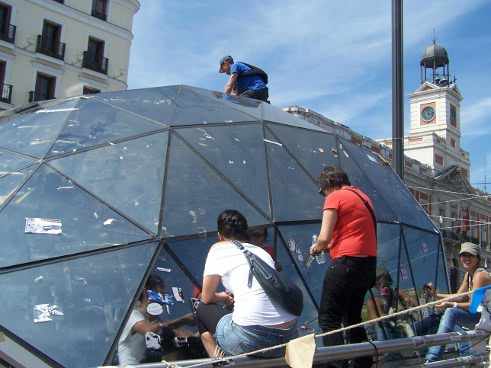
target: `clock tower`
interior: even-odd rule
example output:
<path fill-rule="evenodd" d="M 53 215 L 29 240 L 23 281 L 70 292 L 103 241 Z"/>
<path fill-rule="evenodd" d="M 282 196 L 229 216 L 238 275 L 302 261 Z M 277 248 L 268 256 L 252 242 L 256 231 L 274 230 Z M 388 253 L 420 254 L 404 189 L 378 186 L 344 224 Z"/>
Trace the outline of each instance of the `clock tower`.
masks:
<path fill-rule="evenodd" d="M 450 166 L 458 166 L 468 178 L 470 165 L 468 153 L 460 147 L 461 128 L 460 111 L 460 103 L 463 98 L 454 80 L 451 79 L 449 69 L 450 64 L 447 50 L 435 42 L 427 47 L 420 63 L 421 83 L 417 90 L 410 95 L 410 134 L 405 140 L 405 151 L 406 155 L 430 166 L 437 172 L 441 171 Z"/>

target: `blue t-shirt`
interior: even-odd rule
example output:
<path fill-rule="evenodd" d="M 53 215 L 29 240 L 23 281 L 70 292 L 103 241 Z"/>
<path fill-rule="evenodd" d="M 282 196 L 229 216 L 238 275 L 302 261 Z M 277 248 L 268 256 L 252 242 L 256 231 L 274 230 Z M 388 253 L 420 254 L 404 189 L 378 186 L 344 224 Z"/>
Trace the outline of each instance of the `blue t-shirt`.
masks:
<path fill-rule="evenodd" d="M 231 67 L 230 74 L 238 74 L 237 83 L 238 94 L 245 92 L 247 90 L 259 90 L 267 87 L 266 85 L 261 77 L 257 75 L 241 76 L 242 73 L 252 69 L 243 63 L 239 62 L 235 62 Z"/>

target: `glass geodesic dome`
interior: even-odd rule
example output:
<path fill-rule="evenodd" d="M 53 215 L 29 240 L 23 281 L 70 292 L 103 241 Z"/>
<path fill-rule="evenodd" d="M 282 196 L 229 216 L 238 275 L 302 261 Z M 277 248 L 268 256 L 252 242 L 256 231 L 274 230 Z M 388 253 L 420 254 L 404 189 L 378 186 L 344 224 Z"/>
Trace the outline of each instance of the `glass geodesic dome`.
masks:
<path fill-rule="evenodd" d="M 216 217 L 224 209 L 233 208 L 242 212 L 252 225 L 268 225 L 268 240 L 282 269 L 292 276 L 304 291 L 305 307 L 299 327 L 303 333 L 316 329 L 316 314 L 325 266 L 314 263 L 308 267 L 305 261 L 312 237 L 319 229 L 322 200 L 317 191 L 315 179 L 324 165 L 339 166 L 347 172 L 353 184 L 362 188 L 374 201 L 378 223 L 379 251 L 378 269 L 390 274 L 395 288 L 403 290 L 417 302 L 424 283 L 431 282 L 446 290 L 447 285 L 439 233 L 404 185 L 384 161 L 370 151 L 270 105 L 253 100 L 227 97 L 219 93 L 186 86 L 167 87 L 107 93 L 38 104 L 8 114 L 0 120 L 0 265 L 1 301 L 0 328 L 3 333 L 53 366 L 86 367 L 112 362 L 119 334 L 141 288 L 150 273 L 157 273 L 165 280 L 170 301 L 164 318 L 183 322 L 180 328 L 193 332 L 190 298 L 199 290 L 206 254 L 216 237 Z"/>

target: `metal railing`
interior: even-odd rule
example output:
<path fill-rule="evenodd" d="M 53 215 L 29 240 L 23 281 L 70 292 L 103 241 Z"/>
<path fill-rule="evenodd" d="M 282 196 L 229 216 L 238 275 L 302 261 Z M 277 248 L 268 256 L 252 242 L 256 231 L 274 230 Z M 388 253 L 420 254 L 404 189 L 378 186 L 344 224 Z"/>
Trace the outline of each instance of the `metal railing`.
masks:
<path fill-rule="evenodd" d="M 64 60 L 65 54 L 66 44 L 61 42 L 48 43 L 46 39 L 42 35 L 38 35 L 37 37 L 36 52 L 41 53 L 60 60 Z"/>
<path fill-rule="evenodd" d="M 16 30 L 16 26 L 10 24 L 5 27 L 5 29 L 0 29 L 0 40 L 2 40 L 6 42 L 14 44 L 15 42 Z"/>
<path fill-rule="evenodd" d="M 351 344 L 327 347 L 322 347 L 317 349 L 314 357 L 314 365 L 337 361 L 352 359 L 365 356 L 381 357 L 383 354 L 398 353 L 405 351 L 413 352 L 433 346 L 451 344 L 467 341 L 475 343 L 483 341 L 489 337 L 489 333 L 484 331 L 470 331 L 459 333 L 454 332 L 442 334 L 412 337 L 367 343 Z M 244 368 L 248 367 L 261 368 L 275 368 L 288 366 L 284 358 L 266 359 L 253 359 L 245 357 L 233 358 L 219 364 L 220 367 L 232 365 L 236 368 Z M 199 364 L 201 368 L 212 368 L 218 365 L 215 359 L 202 359 L 185 361 L 141 364 L 134 366 L 140 368 L 171 368 L 175 362 L 181 367 L 189 367 Z M 432 363 L 427 367 L 453 367 L 462 366 L 463 362 L 480 362 L 486 360 L 486 357 L 481 355 L 478 356 L 474 355 L 470 357 L 455 358 Z M 417 365 L 420 367 L 424 357 L 420 357 L 421 362 Z"/>
<path fill-rule="evenodd" d="M 104 74 L 108 74 L 108 62 L 109 62 L 108 58 L 102 58 L 98 60 L 91 54 L 87 51 L 84 51 L 83 56 L 82 67 Z"/>
<path fill-rule="evenodd" d="M 0 101 L 11 105 L 13 87 L 12 85 L 3 83 L 5 84 L 0 84 L 0 91 L 1 93 L 0 97 Z"/>

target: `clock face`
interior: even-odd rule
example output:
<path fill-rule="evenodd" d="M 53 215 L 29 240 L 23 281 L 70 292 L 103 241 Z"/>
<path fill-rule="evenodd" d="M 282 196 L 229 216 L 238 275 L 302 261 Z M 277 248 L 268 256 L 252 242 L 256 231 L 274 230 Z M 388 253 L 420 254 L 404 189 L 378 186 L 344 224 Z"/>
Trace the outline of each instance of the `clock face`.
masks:
<path fill-rule="evenodd" d="M 428 106 L 424 108 L 421 113 L 421 116 L 424 121 L 432 121 L 435 116 L 435 112 L 433 107 L 429 106 Z"/>

